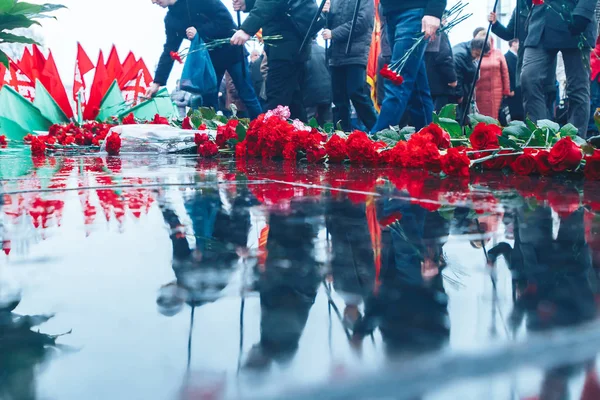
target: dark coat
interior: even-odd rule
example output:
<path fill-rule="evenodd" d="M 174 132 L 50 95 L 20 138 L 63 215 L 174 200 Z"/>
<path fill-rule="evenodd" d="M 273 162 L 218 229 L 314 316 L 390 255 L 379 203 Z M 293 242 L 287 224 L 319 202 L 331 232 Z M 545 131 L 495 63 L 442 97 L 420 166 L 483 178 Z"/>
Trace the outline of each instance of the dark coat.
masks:
<path fill-rule="evenodd" d="M 266 52 L 269 60 L 279 60 L 301 62 L 307 61 L 310 55 L 310 46 L 305 46 L 302 54 L 298 54 L 303 39 L 289 19 L 286 15 L 288 1 L 284 0 L 246 0 L 246 9 L 249 13 L 242 25 L 242 30 L 250 35 L 255 35 L 262 27 L 264 36 L 282 35 L 283 39 L 277 41 L 274 46 L 266 46 Z"/>
<path fill-rule="evenodd" d="M 374 23 L 374 4 L 373 0 L 361 0 L 360 7 L 358 14 L 352 39 L 351 52 L 346 56 L 346 48 L 352 24 L 353 16 L 357 0 L 331 0 L 331 6 L 329 14 L 328 12 L 327 25 L 332 34 L 329 63 L 332 66 L 351 65 L 361 65 L 366 67 L 368 59 L 371 42 Z"/>
<path fill-rule="evenodd" d="M 171 51 L 177 52 L 186 36 L 186 29 L 192 26 L 196 28 L 201 38 L 206 41 L 231 37 L 236 27 L 230 12 L 220 0 L 178 0 L 174 5 L 170 6 L 164 20 L 165 26 L 166 42 L 156 70 L 154 82 L 162 85 L 166 84 L 173 65 L 173 61 L 170 56 Z M 227 66 L 242 60 L 242 52 L 237 48 L 229 45 L 225 45 L 210 51 L 211 60 L 216 70 L 225 70 Z"/>
<path fill-rule="evenodd" d="M 524 113 L 521 88 L 517 84 L 518 62 L 519 60 L 517 55 L 510 51 L 505 54 L 510 80 L 510 90 L 514 92 L 514 96 L 506 98 L 505 100 L 510 110 L 511 118 L 514 120 L 522 120 L 524 117 Z"/>
<path fill-rule="evenodd" d="M 527 37 L 525 41 L 525 47 L 541 47 L 547 49 L 575 49 L 579 47 L 580 37 L 574 36 L 569 32 L 568 25 L 568 21 L 574 16 L 580 16 L 589 20 L 587 27 L 583 34 L 585 41 L 585 45 L 591 49 L 595 47 L 595 42 L 597 34 L 597 23 L 595 17 L 595 8 L 597 4 L 597 0 L 563 0 L 559 2 L 554 0 L 538 6 L 534 6 L 532 11 L 527 30 Z M 561 10 L 561 6 L 566 7 L 567 11 L 560 14 L 556 10 Z"/>
<path fill-rule="evenodd" d="M 311 57 L 306 63 L 306 72 L 303 85 L 304 103 L 304 107 L 313 107 L 322 104 L 330 104 L 332 101 L 332 88 L 330 72 L 326 62 L 325 49 L 314 41 L 311 46 Z"/>
<path fill-rule="evenodd" d="M 465 42 L 457 45 L 452 49 L 454 55 L 455 69 L 457 79 L 456 96 L 459 98 L 468 96 L 469 91 L 476 74 L 476 66 L 473 61 L 472 54 L 471 56 L 470 42 Z"/>
<path fill-rule="evenodd" d="M 445 0 L 381 0 L 381 4 L 385 15 L 393 14 L 405 11 L 411 9 L 416 9 L 421 8 L 425 9 L 425 15 L 435 16 L 441 19 L 443 13 L 445 9 L 447 1 Z"/>
<path fill-rule="evenodd" d="M 425 61 L 430 89 L 432 96 L 450 96 L 455 94 L 455 89 L 447 85 L 457 81 L 454 62 L 451 45 L 447 35 L 442 32 L 437 36 L 436 40 L 430 42 L 426 50 L 425 57 Z"/>

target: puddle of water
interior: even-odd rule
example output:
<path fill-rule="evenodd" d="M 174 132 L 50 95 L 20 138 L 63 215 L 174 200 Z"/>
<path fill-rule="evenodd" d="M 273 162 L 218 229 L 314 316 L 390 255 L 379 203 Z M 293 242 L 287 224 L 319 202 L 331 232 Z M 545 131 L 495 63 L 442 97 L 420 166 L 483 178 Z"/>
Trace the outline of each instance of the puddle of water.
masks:
<path fill-rule="evenodd" d="M 145 398 L 150 399 L 283 398 L 314 398 L 314 389 L 327 398 L 519 399 L 530 398 L 599 398 L 595 347 L 573 349 L 580 327 L 596 323 L 600 258 L 600 186 L 580 181 L 482 174 L 468 180 L 442 179 L 417 171 L 326 166 L 198 161 L 194 158 L 142 156 L 115 158 L 83 157 L 47 157 L 13 174 L 3 173 L 0 229 L 0 399 L 54 398 L 59 399 Z M 540 357 L 528 340 L 554 345 L 552 359 L 531 367 Z M 545 335 L 566 330 L 565 340 L 557 342 Z M 4 166 L 19 159 L 20 155 L 3 155 Z M 427 365 L 450 365 L 444 373 Z"/>

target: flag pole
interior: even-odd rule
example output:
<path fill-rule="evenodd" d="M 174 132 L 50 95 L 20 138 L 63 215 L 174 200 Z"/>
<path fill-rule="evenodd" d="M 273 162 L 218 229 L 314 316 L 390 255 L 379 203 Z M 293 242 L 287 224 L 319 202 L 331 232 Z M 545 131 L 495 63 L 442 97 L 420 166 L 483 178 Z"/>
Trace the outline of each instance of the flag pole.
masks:
<path fill-rule="evenodd" d="M 322 0 L 316 13 L 311 22 L 299 49 L 298 54 L 301 54 L 306 45 L 307 41 L 310 36 L 314 26 L 322 12 L 322 11 L 327 0 Z"/>
<path fill-rule="evenodd" d="M 360 7 L 361 1 L 362 0 L 356 0 L 355 9 L 354 8 L 353 18 L 346 48 L 345 53 L 347 55 L 348 55 L 351 49 L 352 43 L 352 37 L 355 30 L 358 15 Z"/>
<path fill-rule="evenodd" d="M 245 45 L 242 45 L 241 48 L 243 66 L 242 67 L 242 74 L 243 78 L 246 78 L 246 69 L 245 50 Z M 238 10 L 236 13 L 237 15 L 237 20 L 238 30 L 241 30 L 241 11 Z"/>
<path fill-rule="evenodd" d="M 79 125 L 82 125 L 83 121 L 82 109 L 81 104 L 82 99 L 81 90 L 80 90 L 77 95 L 77 113 L 78 121 Z"/>

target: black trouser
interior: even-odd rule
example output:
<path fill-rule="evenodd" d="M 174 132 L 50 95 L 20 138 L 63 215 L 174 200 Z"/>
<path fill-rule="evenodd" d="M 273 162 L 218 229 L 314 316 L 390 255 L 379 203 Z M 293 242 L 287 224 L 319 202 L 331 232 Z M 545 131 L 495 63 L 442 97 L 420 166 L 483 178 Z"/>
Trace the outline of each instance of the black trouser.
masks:
<path fill-rule="evenodd" d="M 436 113 L 440 113 L 439 112 L 442 108 L 450 103 L 450 100 L 448 95 L 435 95 L 433 96 L 432 96 L 434 103 L 434 110 Z"/>
<path fill-rule="evenodd" d="M 271 110 L 280 105 L 290 107 L 291 118 L 298 119 L 307 123 L 306 111 L 303 102 L 302 81 L 303 83 L 305 72 L 305 62 L 298 62 L 282 60 L 274 60 L 268 59 L 268 70 L 266 82 L 267 110 Z"/>
<path fill-rule="evenodd" d="M 366 78 L 366 67 L 359 65 L 347 65 L 331 68 L 333 100 L 335 106 L 336 120 L 341 120 L 341 126 L 344 131 L 351 131 L 351 113 L 350 102 L 351 100 L 358 117 L 369 131 L 373 128 L 377 119 L 377 115 L 367 89 Z"/>
<path fill-rule="evenodd" d="M 311 106 L 307 107 L 307 119 L 315 118 L 319 125 L 319 126 L 323 127 L 325 123 L 330 123 L 333 121 L 332 112 L 332 108 L 331 103 L 322 103 L 324 104 L 319 104 L 315 106 Z"/>

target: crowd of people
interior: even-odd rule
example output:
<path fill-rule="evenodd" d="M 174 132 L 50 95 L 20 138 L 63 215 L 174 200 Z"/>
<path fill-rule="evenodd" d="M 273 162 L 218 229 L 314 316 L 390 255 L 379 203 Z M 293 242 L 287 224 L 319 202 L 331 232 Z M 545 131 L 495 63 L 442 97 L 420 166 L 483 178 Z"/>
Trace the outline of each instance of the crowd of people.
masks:
<path fill-rule="evenodd" d="M 305 44 L 304 36 L 317 9 L 314 0 L 233 0 L 233 9 L 248 15 L 239 27 L 221 0 L 151 0 L 168 10 L 165 20 L 166 42 L 149 95 L 156 93 L 166 82 L 173 63 L 169 53 L 178 50 L 184 37 L 191 40 L 197 33 L 205 41 L 230 38 L 231 45 L 209 51 L 220 85 L 221 102 L 217 93 L 203 94 L 201 104 L 228 112 L 230 104 L 234 104 L 241 115 L 254 118 L 264 111 L 282 105 L 289 106 L 293 117 L 305 121 L 313 117 L 321 124 L 335 121 L 346 131 L 358 128 L 374 134 L 391 126 L 409 124 L 419 129 L 432 121 L 432 113 L 451 103 L 458 104 L 457 119 L 469 112 L 476 112 L 496 118 L 502 123 L 529 118 L 534 122 L 545 118 L 575 125 L 582 137 L 598 134 L 593 119 L 595 108 L 600 105 L 600 45 L 596 44 L 599 0 L 568 1 L 557 9 L 551 4 L 535 5 L 533 0 L 520 0 L 505 27 L 493 11 L 489 17 L 491 33 L 484 27 L 475 29 L 472 40 L 452 46 L 444 29 L 446 0 L 381 0 L 377 11 L 373 0 L 362 0 L 354 21 L 357 0 L 327 0 Z M 371 49 L 376 10 L 382 29 L 378 70 L 409 55 L 401 72 L 404 82 L 400 85 L 377 76 L 377 98 L 372 99 L 366 71 Z M 244 44 L 262 29 L 263 36 L 281 36 L 275 45 L 265 44 L 264 51 L 254 50 L 249 59 Z M 505 55 L 499 50 L 492 34 L 509 43 L 509 50 Z M 427 40 L 415 48 L 413 44 L 419 35 L 424 35 Z M 316 43 L 317 34 L 326 41 L 326 49 Z"/>

